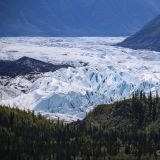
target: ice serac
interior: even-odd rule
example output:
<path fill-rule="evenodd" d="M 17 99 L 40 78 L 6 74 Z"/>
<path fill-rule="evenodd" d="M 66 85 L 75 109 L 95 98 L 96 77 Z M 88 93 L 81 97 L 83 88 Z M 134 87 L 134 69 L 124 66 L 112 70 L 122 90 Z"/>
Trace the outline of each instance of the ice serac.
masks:
<path fill-rule="evenodd" d="M 69 68 L 67 69 L 61 69 L 53 73 L 47 73 L 43 75 L 43 77 L 34 82 L 27 92 L 15 98 L 8 101 L 5 100 L 1 103 L 7 104 L 11 106 L 18 106 L 23 109 L 28 109 L 43 113 L 51 113 L 49 114 L 56 113 L 67 114 L 74 117 L 75 116 L 78 118 L 84 118 L 87 112 L 91 110 L 94 107 L 99 104 L 108 103 L 125 98 L 129 98 L 135 90 L 144 90 L 149 92 L 151 88 L 158 89 L 159 85 L 155 82 L 145 80 L 145 77 L 140 77 L 124 72 L 115 72 L 109 69 L 104 71 L 94 69 L 86 68 Z"/>
<path fill-rule="evenodd" d="M 159 51 L 160 53 L 160 15 L 158 16 L 150 22 L 144 26 L 141 30 L 132 36 L 128 38 L 122 42 L 118 44 L 119 46 L 131 48 L 136 49 L 145 49 Z"/>
<path fill-rule="evenodd" d="M 147 22 L 151 19 L 158 14 L 160 7 L 160 0 L 33 0 L 0 0 L 0 36 L 124 36 L 129 35 L 134 33 Z"/>

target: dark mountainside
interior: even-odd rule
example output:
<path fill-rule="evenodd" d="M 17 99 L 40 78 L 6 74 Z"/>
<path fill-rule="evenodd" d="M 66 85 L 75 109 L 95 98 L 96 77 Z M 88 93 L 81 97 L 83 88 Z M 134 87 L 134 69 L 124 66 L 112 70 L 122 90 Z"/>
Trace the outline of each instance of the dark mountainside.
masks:
<path fill-rule="evenodd" d="M 0 156 L 1 160 L 44 160 L 157 160 L 158 156 L 156 153 L 160 148 L 160 100 L 157 95 L 154 99 L 151 94 L 147 97 L 143 92 L 133 95 L 132 99 L 123 101 L 108 105 L 101 105 L 96 108 L 87 116 L 85 120 L 72 124 L 64 124 L 58 120 L 57 122 L 46 119 L 40 115 L 35 115 L 34 112 L 28 112 L 13 108 L 8 108 L 4 106 L 0 106 Z"/>
<path fill-rule="evenodd" d="M 95 0 L 0 0 L 0 36 L 127 36 L 132 34 L 139 30 L 143 25 L 157 15 L 160 9 L 160 0 Z"/>
<path fill-rule="evenodd" d="M 119 46 L 126 47 L 134 49 L 146 49 L 151 50 L 160 51 L 160 15 L 146 25 L 138 32 L 134 35 L 128 38 L 122 42 L 118 44 Z"/>
<path fill-rule="evenodd" d="M 61 68 L 67 68 L 72 66 L 66 65 L 54 65 L 50 63 L 43 62 L 38 60 L 27 57 L 23 57 L 17 60 L 13 61 L 0 60 L 0 76 L 6 76 L 13 77 L 21 75 L 35 74 L 48 72 L 51 71 L 53 72 Z"/>

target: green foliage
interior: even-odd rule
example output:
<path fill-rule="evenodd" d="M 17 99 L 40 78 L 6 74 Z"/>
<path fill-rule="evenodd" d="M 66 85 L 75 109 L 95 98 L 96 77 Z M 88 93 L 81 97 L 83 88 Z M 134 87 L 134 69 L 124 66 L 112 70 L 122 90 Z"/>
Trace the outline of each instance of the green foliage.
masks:
<path fill-rule="evenodd" d="M 118 102 L 108 105 L 101 105 L 97 107 L 91 112 L 88 115 L 84 121 L 80 121 L 72 124 L 64 124 L 59 121 L 55 122 L 55 121 L 48 120 L 41 116 L 29 111 L 28 112 L 13 108 L 12 109 L 4 106 L 0 106 L 0 160 L 7 160 L 13 159 L 18 160 L 136 160 L 145 160 L 156 159 L 156 151 L 160 149 L 160 100 L 157 95 L 154 99 L 151 93 L 148 97 L 142 92 L 133 94 L 132 99 Z"/>

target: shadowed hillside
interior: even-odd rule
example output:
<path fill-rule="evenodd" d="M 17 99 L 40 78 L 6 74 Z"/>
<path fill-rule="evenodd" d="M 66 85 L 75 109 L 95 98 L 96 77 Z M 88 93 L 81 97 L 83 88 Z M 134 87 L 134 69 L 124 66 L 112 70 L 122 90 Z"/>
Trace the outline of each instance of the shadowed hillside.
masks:
<path fill-rule="evenodd" d="M 154 0 L 151 1 L 147 0 L 33 0 L 0 0 L 0 36 L 127 36 L 133 34 L 152 18 L 157 15 L 160 8 L 160 0 Z"/>
<path fill-rule="evenodd" d="M 121 43 L 118 44 L 119 46 L 131 48 L 136 49 L 146 49 L 151 50 L 160 51 L 160 15 L 146 25 L 138 32 L 134 35 L 128 38 Z"/>

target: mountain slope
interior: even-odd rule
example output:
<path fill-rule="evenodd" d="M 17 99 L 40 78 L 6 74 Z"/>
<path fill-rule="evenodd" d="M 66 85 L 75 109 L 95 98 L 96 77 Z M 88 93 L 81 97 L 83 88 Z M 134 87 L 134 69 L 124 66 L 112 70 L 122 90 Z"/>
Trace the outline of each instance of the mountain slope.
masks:
<path fill-rule="evenodd" d="M 138 32 L 134 35 L 128 38 L 122 42 L 117 45 L 119 45 L 125 47 L 136 49 L 147 49 L 151 50 L 160 51 L 160 15 L 156 17 L 156 18 L 146 25 Z"/>
<path fill-rule="evenodd" d="M 158 125 L 157 124 L 160 120 L 160 100 L 157 95 L 157 97 L 152 98 L 152 96 L 147 96 L 143 93 L 142 92 L 139 94 L 137 94 L 139 96 L 135 96 L 136 94 L 133 96 L 132 99 L 116 102 L 112 104 L 106 104 L 100 105 L 93 110 L 93 111 L 88 114 L 84 121 L 88 126 L 88 124 L 92 124 L 96 126 L 99 125 L 103 125 L 111 129 L 112 128 L 116 129 L 120 128 L 124 128 L 128 129 L 131 128 L 135 128 L 142 129 L 146 127 L 151 129 L 152 127 L 150 126 L 154 125 Z M 158 130 L 160 127 L 158 126 L 157 127 Z M 151 104 L 151 100 L 152 102 L 154 104 Z M 154 122 L 156 124 L 151 124 Z"/>
<path fill-rule="evenodd" d="M 150 1 L 146 0 L 113 0 L 98 0 L 100 1 L 92 0 L 70 0 L 66 1 L 62 0 L 26 0 L 18 0 L 16 1 L 7 0 L 3 1 L 0 1 L 0 36 L 117 36 L 128 35 L 132 34 L 138 30 L 141 26 L 152 18 L 157 15 L 160 8 L 160 0 L 154 0 Z"/>

